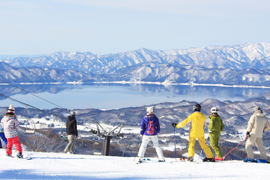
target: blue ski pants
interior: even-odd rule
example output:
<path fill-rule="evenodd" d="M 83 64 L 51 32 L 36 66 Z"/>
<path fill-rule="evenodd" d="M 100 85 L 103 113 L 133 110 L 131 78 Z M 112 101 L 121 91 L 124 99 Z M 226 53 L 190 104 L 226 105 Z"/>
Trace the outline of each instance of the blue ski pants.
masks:
<path fill-rule="evenodd" d="M 7 147 L 7 140 L 4 134 L 4 132 L 1 132 L 0 135 L 1 138 Z M 0 145 L 2 148 L 2 144 L 0 139 Z"/>

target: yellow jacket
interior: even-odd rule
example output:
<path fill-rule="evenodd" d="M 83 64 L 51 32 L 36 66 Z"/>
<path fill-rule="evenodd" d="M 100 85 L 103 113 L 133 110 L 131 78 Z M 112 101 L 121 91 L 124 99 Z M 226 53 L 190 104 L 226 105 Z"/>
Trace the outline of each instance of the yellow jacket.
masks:
<path fill-rule="evenodd" d="M 180 123 L 179 123 L 175 126 L 178 128 L 183 127 L 191 121 L 192 123 L 190 133 L 190 137 L 204 137 L 204 124 L 206 119 L 205 115 L 200 112 L 194 112 L 186 119 Z"/>

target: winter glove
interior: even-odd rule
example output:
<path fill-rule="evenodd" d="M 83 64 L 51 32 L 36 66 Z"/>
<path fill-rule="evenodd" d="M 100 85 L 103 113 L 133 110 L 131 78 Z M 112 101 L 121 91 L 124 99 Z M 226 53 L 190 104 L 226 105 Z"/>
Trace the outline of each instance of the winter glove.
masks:
<path fill-rule="evenodd" d="M 172 124 L 173 127 L 176 127 L 177 124 L 174 122 Z"/>
<path fill-rule="evenodd" d="M 250 137 L 250 132 L 246 132 L 246 138 Z"/>

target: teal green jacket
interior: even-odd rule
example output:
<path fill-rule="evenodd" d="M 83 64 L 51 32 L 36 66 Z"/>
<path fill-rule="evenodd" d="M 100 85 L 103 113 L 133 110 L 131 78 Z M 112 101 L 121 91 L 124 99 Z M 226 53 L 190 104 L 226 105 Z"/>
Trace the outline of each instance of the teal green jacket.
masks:
<path fill-rule="evenodd" d="M 209 116 L 210 120 L 208 130 L 213 132 L 209 133 L 211 134 L 220 135 L 221 131 L 223 131 L 224 127 L 225 127 L 222 120 L 219 115 L 215 116 L 211 115 Z"/>

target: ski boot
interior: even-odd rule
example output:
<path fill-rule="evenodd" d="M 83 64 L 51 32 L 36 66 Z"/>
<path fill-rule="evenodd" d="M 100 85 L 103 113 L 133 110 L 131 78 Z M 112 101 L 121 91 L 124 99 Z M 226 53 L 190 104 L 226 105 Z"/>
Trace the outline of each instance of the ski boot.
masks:
<path fill-rule="evenodd" d="M 265 159 L 258 159 L 257 162 L 260 163 L 267 163 L 267 160 Z"/>
<path fill-rule="evenodd" d="M 16 157 L 19 158 L 23 158 L 23 156 L 21 152 L 17 151 L 17 153 Z"/>
<path fill-rule="evenodd" d="M 203 162 L 215 162 L 215 159 L 213 158 L 208 158 L 206 156 L 203 160 Z"/>
<path fill-rule="evenodd" d="M 194 161 L 194 157 L 190 156 L 192 157 L 188 157 L 187 160 L 187 161 L 192 162 Z"/>
<path fill-rule="evenodd" d="M 216 155 L 215 160 L 216 161 L 223 161 L 224 159 L 224 157 L 217 157 Z"/>
<path fill-rule="evenodd" d="M 165 162 L 165 161 L 164 157 L 162 160 L 158 160 L 158 162 Z"/>
<path fill-rule="evenodd" d="M 139 161 L 138 159 L 137 163 L 142 163 L 143 161 L 142 162 L 142 157 L 139 157 Z"/>
<path fill-rule="evenodd" d="M 247 158 L 243 160 L 245 161 L 243 162 L 256 162 L 256 160 L 255 159 L 251 159 Z"/>

